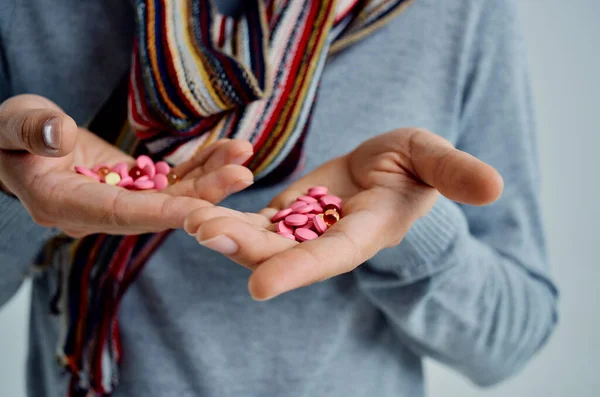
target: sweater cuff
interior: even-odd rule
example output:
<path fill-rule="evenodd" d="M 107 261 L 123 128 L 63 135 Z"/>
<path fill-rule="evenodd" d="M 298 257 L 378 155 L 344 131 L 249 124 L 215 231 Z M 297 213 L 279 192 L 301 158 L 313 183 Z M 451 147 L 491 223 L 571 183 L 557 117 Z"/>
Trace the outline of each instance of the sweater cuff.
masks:
<path fill-rule="evenodd" d="M 429 213 L 415 222 L 399 245 L 380 251 L 376 256 L 366 263 L 367 267 L 377 272 L 394 274 L 402 283 L 408 283 L 423 279 L 443 270 L 449 266 L 447 253 L 451 250 L 459 235 L 468 233 L 468 223 L 464 213 L 459 205 L 442 196 L 441 196 Z"/>

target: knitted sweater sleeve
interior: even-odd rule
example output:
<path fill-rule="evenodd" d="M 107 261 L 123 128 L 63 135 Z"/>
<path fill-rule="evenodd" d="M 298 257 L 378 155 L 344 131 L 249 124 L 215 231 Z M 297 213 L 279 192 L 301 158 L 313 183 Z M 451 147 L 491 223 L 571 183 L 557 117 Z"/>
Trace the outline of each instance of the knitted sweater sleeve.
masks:
<path fill-rule="evenodd" d="M 462 206 L 443 198 L 439 199 L 431 212 L 416 223 L 398 246 L 383 251 L 355 272 L 363 292 L 386 315 L 395 335 L 417 353 L 439 360 L 464 374 L 478 385 L 491 385 L 518 372 L 547 340 L 557 321 L 557 290 L 549 274 L 540 215 L 537 157 L 532 106 L 522 37 L 516 19 L 516 6 L 512 0 L 486 2 L 472 40 L 465 72 L 467 76 L 461 107 L 459 148 L 476 156 L 497 168 L 505 179 L 505 189 L 500 201 L 485 207 Z"/>
<path fill-rule="evenodd" d="M 27 275 L 29 267 L 44 241 L 55 233 L 52 229 L 48 229 L 35 224 L 26 210 L 17 199 L 0 192 L 0 306 L 7 302 L 16 292 Z M 10 96 L 9 74 L 5 63 L 1 45 L 2 41 L 0 36 L 0 103 Z M 0 134 L 4 133 L 0 129 Z"/>

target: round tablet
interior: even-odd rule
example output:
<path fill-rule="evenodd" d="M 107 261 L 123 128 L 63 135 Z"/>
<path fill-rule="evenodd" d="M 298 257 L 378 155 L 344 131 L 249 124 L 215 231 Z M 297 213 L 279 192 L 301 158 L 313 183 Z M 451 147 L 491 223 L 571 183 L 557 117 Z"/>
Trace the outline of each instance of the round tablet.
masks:
<path fill-rule="evenodd" d="M 117 186 L 122 187 L 127 187 L 133 184 L 133 180 L 131 177 L 127 176 L 123 178 L 122 178 L 120 182 L 117 185 Z"/>
<path fill-rule="evenodd" d="M 136 165 L 130 169 L 128 173 L 130 177 L 134 180 L 136 180 L 142 176 L 143 174 L 141 169 Z"/>
<path fill-rule="evenodd" d="M 308 195 L 315 198 L 319 198 L 328 194 L 328 188 L 323 186 L 316 186 L 311 188 L 308 191 Z"/>
<path fill-rule="evenodd" d="M 117 164 L 112 168 L 113 173 L 114 172 L 117 172 L 121 177 L 122 180 L 128 176 L 128 166 L 126 163 L 122 162 Z"/>
<path fill-rule="evenodd" d="M 164 161 L 160 161 L 155 164 L 156 172 L 162 174 L 167 175 L 169 174 L 171 169 L 169 165 L 169 164 Z"/>
<path fill-rule="evenodd" d="M 294 211 L 307 205 L 307 203 L 302 201 L 297 201 L 293 203 L 292 203 L 289 208 L 290 208 Z"/>
<path fill-rule="evenodd" d="M 291 208 L 286 208 L 276 213 L 271 219 L 271 220 L 273 223 L 278 222 L 282 220 L 293 212 Z"/>
<path fill-rule="evenodd" d="M 301 242 L 305 241 L 312 240 L 318 237 L 317 233 L 311 230 L 304 228 L 299 228 L 295 230 L 295 235 L 297 239 Z"/>
<path fill-rule="evenodd" d="M 339 206 L 341 204 L 342 200 L 342 199 L 336 196 L 331 195 L 327 195 L 320 198 L 320 202 L 323 206 L 327 206 L 329 204 L 335 204 Z"/>
<path fill-rule="evenodd" d="M 278 234 L 291 240 L 296 241 L 296 237 L 292 234 L 284 233 L 279 233 L 278 231 Z"/>
<path fill-rule="evenodd" d="M 156 174 L 156 169 L 153 163 L 149 163 L 151 164 L 147 164 L 142 170 L 142 172 L 143 174 L 148 176 L 150 180 L 154 179 L 154 177 Z"/>
<path fill-rule="evenodd" d="M 320 213 L 324 212 L 324 208 L 318 203 L 312 203 L 311 205 L 313 209 L 313 212 Z"/>
<path fill-rule="evenodd" d="M 312 204 L 306 204 L 305 202 L 305 205 L 294 210 L 294 213 L 301 214 L 306 214 L 311 212 L 312 210 L 313 212 L 313 208 Z"/>
<path fill-rule="evenodd" d="M 133 183 L 133 187 L 140 190 L 146 190 L 153 189 L 154 187 L 154 182 L 149 180 L 144 180 L 140 181 L 139 179 Z"/>
<path fill-rule="evenodd" d="M 293 215 L 289 215 L 285 218 L 285 222 L 288 226 L 301 227 L 299 226 L 304 226 L 308 222 L 308 218 L 306 215 L 302 214 L 291 214 Z"/>
<path fill-rule="evenodd" d="M 109 172 L 104 178 L 105 183 L 109 185 L 115 186 L 116 185 L 121 181 L 121 177 L 118 173 L 114 172 Z"/>
<path fill-rule="evenodd" d="M 136 163 L 139 168 L 143 170 L 146 166 L 150 164 L 154 165 L 154 163 L 150 157 L 145 155 L 141 155 L 136 159 Z"/>
<path fill-rule="evenodd" d="M 279 221 L 279 222 L 277 225 L 277 231 L 278 233 L 287 234 L 293 234 L 293 232 L 294 230 L 290 227 L 286 225 L 284 221 Z"/>
<path fill-rule="evenodd" d="M 80 174 L 86 176 L 91 177 L 99 181 L 100 181 L 100 177 L 95 173 L 88 169 L 89 168 L 79 166 L 75 166 L 75 171 Z"/>
<path fill-rule="evenodd" d="M 316 203 L 319 201 L 315 198 L 307 195 L 302 195 L 304 196 L 300 196 L 296 199 L 299 201 L 302 201 L 306 203 Z"/>
<path fill-rule="evenodd" d="M 154 180 L 155 189 L 160 191 L 161 190 L 165 189 L 168 185 L 168 179 L 166 175 L 161 173 L 157 173 L 154 177 L 153 182 Z"/>
<path fill-rule="evenodd" d="M 327 229 L 328 227 L 326 223 L 323 218 L 323 215 L 318 215 L 320 216 L 315 216 L 313 219 L 313 223 L 315 227 L 315 229 L 319 234 L 323 234 Z"/>

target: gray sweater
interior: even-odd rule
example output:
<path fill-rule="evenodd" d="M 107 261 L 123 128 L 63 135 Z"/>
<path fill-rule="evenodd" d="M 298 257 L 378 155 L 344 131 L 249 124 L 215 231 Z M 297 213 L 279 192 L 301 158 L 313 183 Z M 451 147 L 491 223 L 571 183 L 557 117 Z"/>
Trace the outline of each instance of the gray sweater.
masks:
<path fill-rule="evenodd" d="M 422 357 L 429 356 L 450 366 L 480 385 L 491 385 L 517 373 L 544 344 L 556 324 L 556 290 L 549 276 L 540 216 L 537 158 L 532 110 L 523 41 L 516 19 L 514 0 L 417 0 L 408 10 L 384 28 L 335 57 L 327 64 L 307 145 L 309 154 L 306 172 L 334 156 L 348 152 L 371 136 L 402 126 L 420 126 L 440 134 L 460 148 L 495 166 L 505 178 L 505 191 L 499 202 L 483 208 L 462 206 L 441 197 L 431 212 L 416 223 L 399 245 L 383 251 L 352 272 L 284 295 L 266 303 L 250 299 L 246 287 L 248 271 L 198 244 L 183 231 L 174 232 L 154 256 L 124 298 L 119 311 L 124 354 L 116 396 L 274 397 L 287 396 L 345 396 L 417 397 L 423 395 Z M 121 0 L 3 0 L 0 6 L 0 99 L 20 93 L 40 93 L 56 102 L 81 125 L 90 121 L 128 67 L 134 22 L 129 2 Z M 35 276 L 33 284 L 27 378 L 30 397 L 65 397 L 67 376 L 55 363 L 58 322 L 48 311 L 56 276 L 50 271 Z M 35 225 L 17 200 L 0 195 L 0 305 L 12 296 L 28 273 L 35 252 L 54 231 Z M 260 210 L 284 185 L 236 194 L 222 205 L 246 211 Z"/>

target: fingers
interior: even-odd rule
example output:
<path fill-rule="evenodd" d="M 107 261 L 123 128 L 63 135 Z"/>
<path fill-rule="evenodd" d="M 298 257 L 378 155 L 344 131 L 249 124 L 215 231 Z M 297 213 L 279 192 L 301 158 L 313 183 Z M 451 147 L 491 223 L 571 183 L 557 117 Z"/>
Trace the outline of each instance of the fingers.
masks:
<path fill-rule="evenodd" d="M 204 223 L 198 230 L 196 237 L 201 244 L 211 249 L 226 255 L 235 262 L 250 269 L 254 269 L 270 257 L 293 247 L 298 243 L 274 233 L 236 216 L 223 216 L 214 218 Z"/>
<path fill-rule="evenodd" d="M 334 194 L 343 198 L 353 196 L 359 191 L 351 177 L 345 156 L 331 160 L 295 182 L 285 189 L 285 191 L 276 196 L 267 207 L 278 209 L 286 208 L 300 196 L 306 194 L 309 188 L 321 183 L 328 187 L 330 194 Z"/>
<path fill-rule="evenodd" d="M 237 263 L 254 271 L 249 281 L 249 291 L 254 298 L 260 300 L 269 299 L 282 293 L 350 271 L 376 254 L 379 250 L 398 243 L 416 219 L 414 206 L 423 205 L 421 201 L 431 202 L 435 195 L 435 189 L 425 187 L 417 199 L 410 197 L 399 199 L 394 191 L 371 191 L 362 193 L 352 198 L 344 208 L 349 213 L 317 239 L 299 244 L 266 229 L 270 224 L 265 216 L 262 223 L 236 211 L 216 207 L 199 209 L 190 215 L 186 221 L 187 233 L 195 234 L 198 241 L 206 247 L 224 254 Z M 375 207 L 371 206 L 373 202 L 382 203 Z"/>
<path fill-rule="evenodd" d="M 187 197 L 178 197 L 158 192 L 144 192 L 130 191 L 112 186 L 96 183 L 85 183 L 68 190 L 68 186 L 54 192 L 47 202 L 60 203 L 60 206 L 47 206 L 41 215 L 39 208 L 29 212 L 37 215 L 38 222 L 68 230 L 86 230 L 92 233 L 128 234 L 136 234 L 150 232 L 156 232 L 168 229 L 182 228 L 186 217 L 190 211 L 213 205 L 205 201 Z"/>
<path fill-rule="evenodd" d="M 198 154 L 188 161 L 176 167 L 174 171 L 180 175 L 188 177 L 195 177 L 215 170 L 218 168 L 228 164 L 240 165 L 245 163 L 253 154 L 253 148 L 251 143 L 247 141 L 241 140 L 222 139 L 203 149 Z"/>
<path fill-rule="evenodd" d="M 7 150 L 23 150 L 46 157 L 61 157 L 71 152 L 75 145 L 77 137 L 77 126 L 73 119 L 68 116 L 53 103 L 41 97 L 32 95 L 20 95 L 5 101 L 0 107 L 0 149 Z"/>
<path fill-rule="evenodd" d="M 261 228 L 266 228 L 271 224 L 270 219 L 271 214 L 264 214 L 246 213 L 223 207 L 212 206 L 200 209 L 191 212 L 185 221 L 184 228 L 187 233 L 191 235 L 197 235 L 199 228 L 209 221 L 217 218 L 226 217 L 232 217 Z"/>
<path fill-rule="evenodd" d="M 177 196 L 185 196 L 197 198 L 216 204 L 232 194 L 240 191 L 250 186 L 253 182 L 253 175 L 251 171 L 240 165 L 227 165 L 213 171 L 198 177 L 189 177 L 163 191 L 165 193 Z"/>
<path fill-rule="evenodd" d="M 434 187 L 443 195 L 454 201 L 475 205 L 483 205 L 494 201 L 501 195 L 503 184 L 501 176 L 495 169 L 467 153 L 453 148 L 447 141 L 435 134 L 421 130 L 416 130 L 409 139 L 409 151 L 414 169 L 417 175 L 429 185 Z"/>
<path fill-rule="evenodd" d="M 378 163 L 382 171 L 395 172 L 399 169 L 409 173 L 430 186 L 435 187 L 441 194 L 454 201 L 474 205 L 483 205 L 493 202 L 500 196 L 503 186 L 502 178 L 494 168 L 477 159 L 469 154 L 456 149 L 446 140 L 439 136 L 427 131 L 418 129 L 401 129 L 377 137 L 367 142 L 352 153 L 354 164 L 360 164 L 369 159 L 379 158 L 384 160 Z"/>
<path fill-rule="evenodd" d="M 245 167 L 238 165 L 228 165 L 200 177 L 182 181 L 160 192 L 151 191 L 132 191 L 104 184 L 89 182 L 82 176 L 69 174 L 68 179 L 57 177 L 39 180 L 36 196 L 24 201 L 43 204 L 27 208 L 39 224 L 59 227 L 64 230 L 78 230 L 90 233 L 133 234 L 159 231 L 172 228 L 183 228 L 187 215 L 199 208 L 212 207 L 212 203 L 220 202 L 229 195 L 245 188 L 252 183 L 252 173 Z"/>
<path fill-rule="evenodd" d="M 403 204 L 391 202 L 379 209 L 370 210 L 359 204 L 356 210 L 345 216 L 317 239 L 301 243 L 290 249 L 282 251 L 263 261 L 250 276 L 248 287 L 251 295 L 258 300 L 270 299 L 283 293 L 351 271 L 372 257 L 382 249 L 400 241 L 413 223 L 415 218 L 406 216 L 408 211 L 401 208 Z"/>

